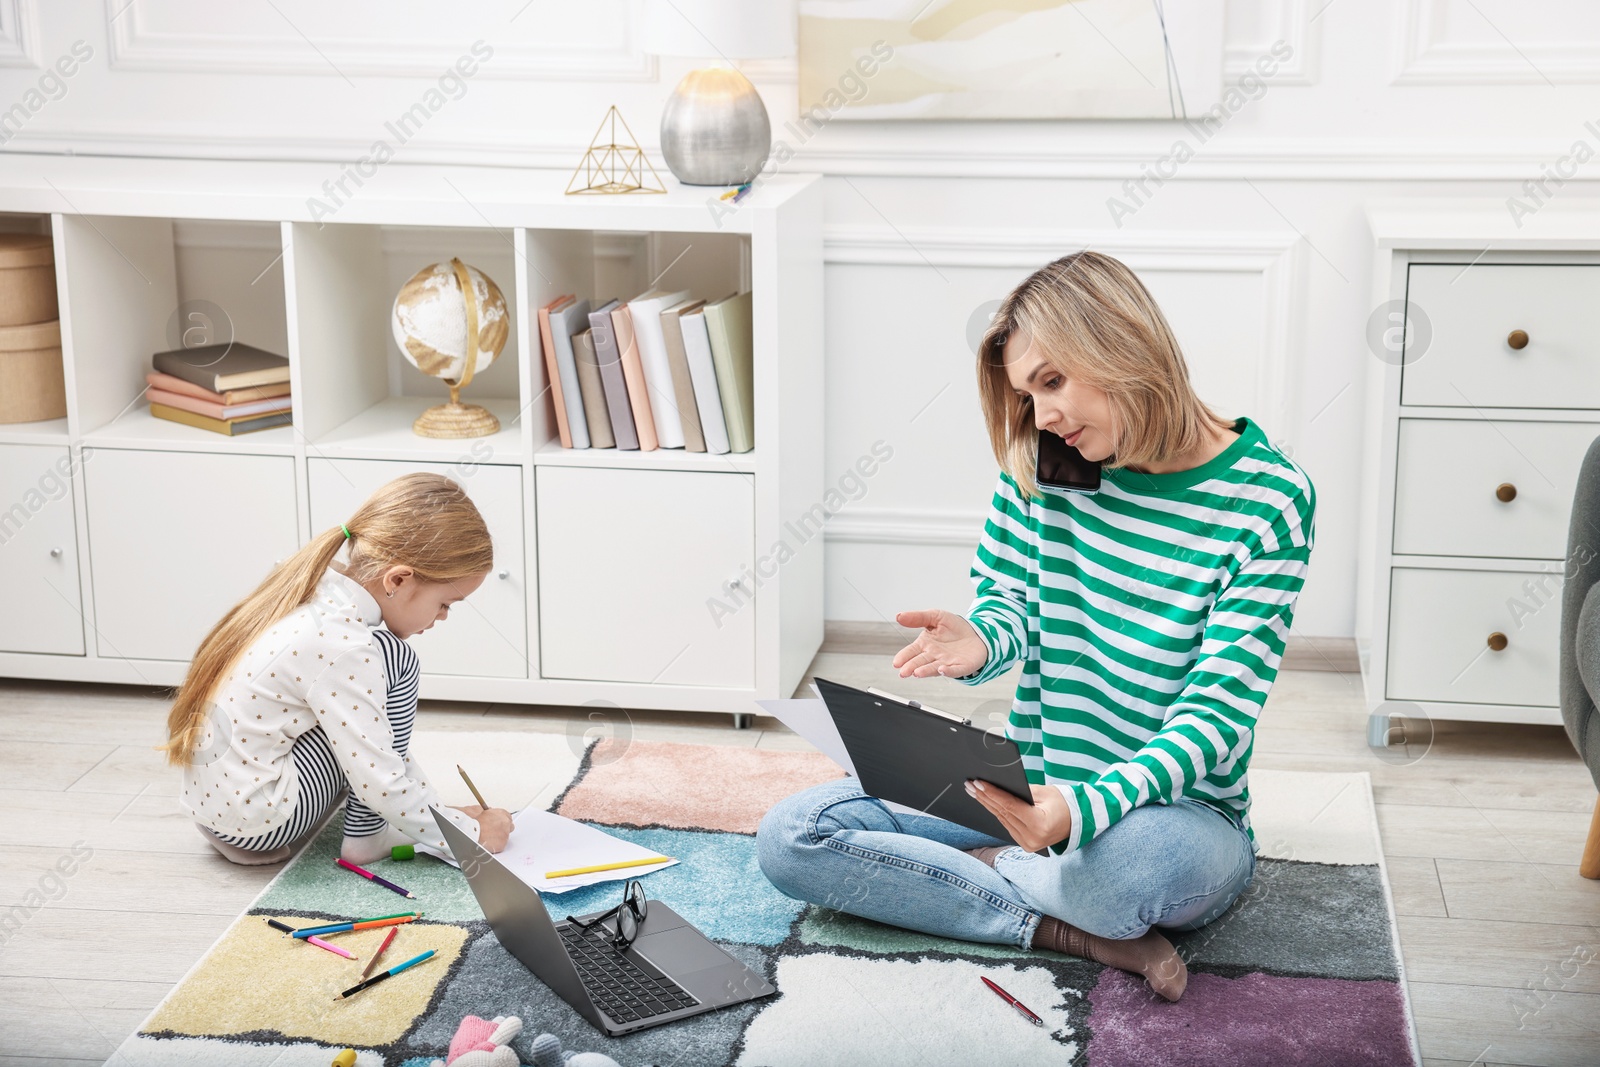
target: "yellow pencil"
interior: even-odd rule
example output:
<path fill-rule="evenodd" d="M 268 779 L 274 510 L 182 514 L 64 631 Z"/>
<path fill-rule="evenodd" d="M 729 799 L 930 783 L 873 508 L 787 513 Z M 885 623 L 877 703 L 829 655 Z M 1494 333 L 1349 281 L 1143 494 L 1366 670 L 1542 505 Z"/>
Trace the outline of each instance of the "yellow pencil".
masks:
<path fill-rule="evenodd" d="M 458 772 L 468 786 L 480 807 L 487 809 L 489 806 L 475 785 L 462 767 L 458 763 L 457 768 Z"/>
<path fill-rule="evenodd" d="M 634 867 L 650 865 L 666 862 L 671 862 L 671 857 L 656 856 L 632 860 L 592 866 L 545 872 L 545 878 L 550 879 Z"/>

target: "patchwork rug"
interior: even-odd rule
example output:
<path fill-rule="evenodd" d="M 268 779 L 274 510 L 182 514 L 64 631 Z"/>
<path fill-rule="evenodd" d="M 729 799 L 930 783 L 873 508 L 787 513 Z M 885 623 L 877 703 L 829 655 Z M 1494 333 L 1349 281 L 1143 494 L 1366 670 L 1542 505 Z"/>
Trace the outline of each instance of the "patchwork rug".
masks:
<path fill-rule="evenodd" d="M 337 818 L 283 870 L 108 1062 L 119 1067 L 172 1064 L 325 1067 L 340 1048 L 353 1047 L 364 1067 L 422 1067 L 443 1053 L 463 1016 L 519 1015 L 526 1029 L 513 1046 L 526 1064 L 534 1036 L 552 1031 L 568 1049 L 605 1052 L 625 1067 L 691 1065 L 1071 1064 L 1092 1067 L 1170 1063 L 1201 1067 L 1397 1065 L 1418 1062 L 1367 775 L 1253 771 L 1253 819 L 1262 848 L 1254 883 L 1228 913 L 1202 930 L 1172 937 L 1191 970 L 1186 995 L 1175 1005 L 1158 1000 L 1138 978 L 1079 958 L 922 936 L 792 900 L 773 889 L 758 869 L 753 836 L 761 815 L 780 798 L 842 773 L 820 754 L 612 739 L 590 745 L 560 735 L 419 733 L 418 760 L 438 771 L 462 761 L 493 803 L 535 802 L 683 861 L 644 880 L 647 889 L 776 985 L 779 995 L 622 1038 L 606 1039 L 501 948 L 458 870 L 430 858 L 373 864 L 373 871 L 411 889 L 425 918 L 402 928 L 386 959 L 403 960 L 431 947 L 437 957 L 344 1002 L 332 996 L 358 979 L 361 965 L 280 937 L 264 918 L 295 924 L 404 910 L 410 902 L 337 868 Z M 545 898 L 556 917 L 606 909 L 620 897 L 620 881 Z M 1046 1020 L 1043 1028 L 1028 1025 L 978 981 L 987 974 Z M 342 935 L 338 942 L 368 960 L 386 931 Z M 446 803 L 468 802 L 445 788 Z"/>

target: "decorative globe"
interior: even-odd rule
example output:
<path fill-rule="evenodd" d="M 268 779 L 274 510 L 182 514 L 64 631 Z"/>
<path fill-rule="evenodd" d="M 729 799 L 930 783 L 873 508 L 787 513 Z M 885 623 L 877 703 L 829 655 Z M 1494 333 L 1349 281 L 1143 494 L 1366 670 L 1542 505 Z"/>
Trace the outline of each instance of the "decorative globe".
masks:
<path fill-rule="evenodd" d="M 420 436 L 447 438 L 485 436 L 498 431 L 500 422 L 481 406 L 459 403 L 459 393 L 476 374 L 491 366 L 503 349 L 509 336 L 509 316 L 503 294 L 494 281 L 477 269 L 454 259 L 426 266 L 411 277 L 397 294 L 392 311 L 392 333 L 405 358 L 424 373 L 442 380 L 450 387 L 451 403 L 431 408 L 419 417 L 412 428 Z"/>

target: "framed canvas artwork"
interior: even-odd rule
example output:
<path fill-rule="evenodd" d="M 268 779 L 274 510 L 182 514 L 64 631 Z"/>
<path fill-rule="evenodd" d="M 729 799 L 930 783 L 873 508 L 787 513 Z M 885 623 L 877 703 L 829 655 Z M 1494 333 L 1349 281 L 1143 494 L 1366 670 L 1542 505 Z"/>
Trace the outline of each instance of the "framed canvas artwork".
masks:
<path fill-rule="evenodd" d="M 1217 102 L 1222 90 L 1223 0 L 799 0 L 799 91 L 802 116 L 810 105 L 825 107 L 834 118 L 870 120 L 963 119 L 1180 119 L 1200 115 Z"/>

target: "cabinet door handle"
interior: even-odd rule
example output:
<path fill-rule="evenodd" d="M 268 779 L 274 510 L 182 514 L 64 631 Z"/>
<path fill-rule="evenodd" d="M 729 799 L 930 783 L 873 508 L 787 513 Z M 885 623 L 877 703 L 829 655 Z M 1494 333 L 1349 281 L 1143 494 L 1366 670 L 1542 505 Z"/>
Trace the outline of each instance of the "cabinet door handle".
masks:
<path fill-rule="evenodd" d="M 1496 631 L 1490 634 L 1487 640 L 1487 644 L 1490 649 L 1497 652 L 1502 651 L 1508 646 L 1508 639 L 1504 633 Z"/>
<path fill-rule="evenodd" d="M 1513 483 L 1507 483 L 1502 483 L 1496 488 L 1495 493 L 1498 500 L 1502 502 L 1510 502 L 1516 498 L 1517 490 Z"/>
<path fill-rule="evenodd" d="M 1510 348 L 1514 350 L 1521 350 L 1527 346 L 1529 342 L 1529 336 L 1526 331 L 1519 329 L 1512 330 L 1507 338 L 1507 343 Z"/>
<path fill-rule="evenodd" d="M 497 577 L 502 580 L 505 580 L 509 578 L 510 574 L 509 570 L 502 569 L 497 573 Z"/>
<path fill-rule="evenodd" d="M 52 558 L 61 558 L 63 555 L 63 549 L 59 547 L 51 549 L 49 553 Z"/>

